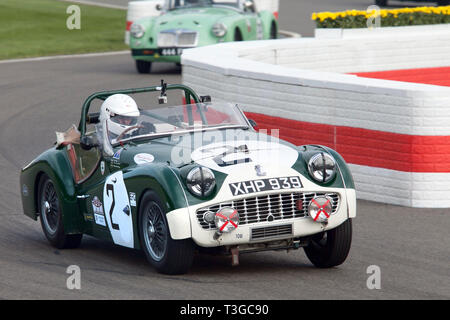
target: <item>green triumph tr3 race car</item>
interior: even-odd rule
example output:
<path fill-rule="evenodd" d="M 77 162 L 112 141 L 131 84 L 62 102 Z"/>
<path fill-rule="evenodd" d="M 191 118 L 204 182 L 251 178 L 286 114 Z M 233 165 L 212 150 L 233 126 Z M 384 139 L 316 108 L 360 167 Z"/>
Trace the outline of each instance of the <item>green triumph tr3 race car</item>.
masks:
<path fill-rule="evenodd" d="M 246 117 L 238 105 L 212 101 L 210 96 L 199 96 L 189 87 L 182 85 L 168 85 L 162 82 L 160 86 L 100 92 L 90 95 L 83 105 L 79 125 L 57 135 L 57 140 L 54 146 L 40 155 L 21 170 L 20 181 L 24 213 L 35 220 L 39 218 L 46 238 L 55 248 L 74 248 L 79 246 L 84 234 L 108 241 L 120 246 L 143 250 L 149 262 L 160 272 L 168 274 L 187 273 L 197 252 L 229 255 L 234 266 L 239 263 L 239 254 L 267 250 L 288 250 L 304 248 L 307 256 L 314 265 L 321 268 L 333 267 L 343 263 L 349 253 L 352 237 L 352 220 L 356 215 L 356 195 L 352 176 L 343 158 L 335 151 L 325 146 L 313 145 L 297 146 L 254 129 L 256 123 Z M 181 92 L 188 104 L 170 106 L 166 104 L 168 91 L 172 93 Z M 137 105 L 137 96 L 147 98 L 155 93 L 161 106 Z M 99 105 L 99 112 L 92 112 L 93 101 Z"/>
<path fill-rule="evenodd" d="M 276 38 L 278 33 L 278 23 L 273 13 L 264 10 L 256 13 L 255 3 L 251 0 L 166 0 L 165 5 L 159 8 L 162 12 L 160 16 L 142 18 L 134 22 L 130 28 L 130 45 L 132 56 L 135 60 L 138 73 L 149 73 L 153 62 L 169 62 L 180 63 L 180 57 L 184 49 L 232 41 L 258 40 Z"/>

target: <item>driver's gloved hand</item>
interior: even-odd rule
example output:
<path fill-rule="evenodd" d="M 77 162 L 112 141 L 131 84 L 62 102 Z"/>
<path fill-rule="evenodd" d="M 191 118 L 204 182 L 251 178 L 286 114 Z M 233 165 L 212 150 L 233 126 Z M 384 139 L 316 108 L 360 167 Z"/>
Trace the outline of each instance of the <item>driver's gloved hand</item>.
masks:
<path fill-rule="evenodd" d="M 143 122 L 139 124 L 144 127 L 138 129 L 138 135 L 140 135 L 154 133 L 156 132 L 156 128 L 155 128 L 154 124 L 149 122 L 143 121 Z"/>

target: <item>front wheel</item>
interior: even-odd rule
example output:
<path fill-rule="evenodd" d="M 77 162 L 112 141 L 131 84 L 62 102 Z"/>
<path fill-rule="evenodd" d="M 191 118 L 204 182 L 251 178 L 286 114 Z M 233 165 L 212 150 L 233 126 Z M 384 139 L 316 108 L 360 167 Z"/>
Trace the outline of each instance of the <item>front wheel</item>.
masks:
<path fill-rule="evenodd" d="M 342 264 L 346 259 L 350 250 L 352 239 L 352 223 L 350 218 L 334 229 L 313 236 L 308 246 L 304 248 L 306 254 L 309 259 L 316 267 L 323 268 L 330 268 Z"/>
<path fill-rule="evenodd" d="M 146 74 L 150 73 L 152 64 L 152 62 L 148 61 L 140 60 L 136 60 L 136 67 L 138 72 L 142 74 Z"/>
<path fill-rule="evenodd" d="M 145 253 L 148 261 L 156 268 L 158 272 L 166 274 L 182 274 L 187 273 L 193 261 L 194 253 L 194 245 L 191 239 L 175 240 L 171 238 L 166 215 L 166 211 L 161 201 L 155 192 L 149 191 L 142 198 L 139 211 L 139 233 L 141 246 Z"/>
<path fill-rule="evenodd" d="M 52 180 L 48 176 L 44 174 L 41 178 L 39 185 L 39 197 L 40 219 L 42 228 L 45 235 L 49 242 L 56 248 L 61 249 L 75 248 L 80 245 L 82 238 L 82 234 L 66 234 L 64 230 L 62 214 L 60 207 L 60 203 L 56 188 Z"/>
<path fill-rule="evenodd" d="M 270 39 L 277 39 L 278 37 L 278 33 L 277 28 L 275 24 L 276 23 L 272 23 L 270 31 Z"/>

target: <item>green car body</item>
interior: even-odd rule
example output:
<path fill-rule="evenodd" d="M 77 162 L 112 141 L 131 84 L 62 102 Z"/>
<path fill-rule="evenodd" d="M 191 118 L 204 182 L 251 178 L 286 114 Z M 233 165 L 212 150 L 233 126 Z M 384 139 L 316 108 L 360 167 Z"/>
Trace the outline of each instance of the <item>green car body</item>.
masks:
<path fill-rule="evenodd" d="M 89 112 L 91 101 L 104 100 L 112 94 L 130 94 L 160 91 L 162 87 L 148 87 L 143 88 L 101 92 L 91 95 L 83 105 L 79 126 L 80 142 L 58 144 L 43 153 L 21 170 L 20 183 L 24 214 L 35 220 L 40 216 L 42 224 L 45 208 L 42 187 L 45 181 L 52 180 L 57 197 L 61 231 L 64 237 L 77 237 L 86 234 L 126 247 L 145 250 L 141 225 L 141 218 L 144 202 L 150 194 L 157 198 L 166 216 L 169 236 L 168 241 L 181 242 L 191 248 L 193 243 L 198 247 L 212 247 L 229 248 L 235 246 L 247 246 L 249 240 L 239 232 L 237 238 L 226 238 L 230 234 L 222 234 L 223 238 L 216 239 L 215 229 L 201 226 L 201 217 L 194 215 L 203 207 L 233 199 L 242 199 L 243 195 L 237 197 L 226 196 L 229 189 L 228 180 L 234 175 L 245 177 L 249 172 L 239 173 L 237 168 L 227 172 L 212 169 L 215 179 L 215 185 L 212 193 L 200 196 L 192 193 L 188 186 L 190 170 L 203 166 L 200 161 L 192 160 L 194 152 L 187 151 L 187 158 L 175 164 L 173 160 L 174 150 L 180 141 L 169 135 L 150 140 L 138 140 L 132 143 L 114 146 L 110 152 L 86 138 L 92 138 L 93 134 L 87 127 L 98 122 L 98 114 Z M 338 214 L 328 223 L 317 223 L 309 219 L 293 219 L 305 226 L 301 237 L 288 236 L 289 248 L 297 248 L 313 234 L 322 234 L 328 228 L 335 230 L 349 223 L 356 214 L 356 203 L 355 188 L 351 173 L 343 158 L 335 151 L 327 147 L 312 145 L 296 146 L 284 141 L 278 141 L 276 145 L 290 150 L 292 163 L 289 168 L 276 169 L 286 176 L 293 173 L 301 178 L 303 191 L 309 190 L 327 195 L 334 192 L 339 193 L 340 200 Z M 310 161 L 316 154 L 326 154 L 335 159 L 336 175 L 329 182 L 319 182 L 313 179 L 309 170 Z M 253 130 L 248 120 L 244 118 L 249 127 L 213 130 L 211 134 L 225 133 L 230 136 L 240 136 L 245 133 L 246 139 L 270 141 L 271 137 Z M 202 105 L 203 97 L 199 97 L 192 89 L 182 85 L 169 85 L 166 90 L 183 90 L 186 101 L 194 101 L 197 106 Z M 127 240 L 117 240 L 117 232 L 125 231 L 117 220 L 119 214 L 129 221 Z M 167 265 L 161 266 L 155 262 L 159 271 L 167 273 L 187 273 L 187 267 L 168 269 Z M 141 155 L 152 155 L 152 160 L 142 163 L 135 159 Z M 57 243 L 47 236 L 52 244 L 58 247 L 68 247 L 67 241 Z M 195 112 L 187 106 L 189 122 L 193 122 Z M 225 141 L 219 138 L 214 141 L 219 144 Z M 193 134 L 184 134 L 186 139 Z M 189 252 L 184 246 L 182 252 Z M 107 202 L 112 196 L 112 203 Z M 276 226 L 281 221 L 274 221 Z"/>
<path fill-rule="evenodd" d="M 254 7 L 250 7 L 246 9 L 240 9 L 238 0 L 236 6 L 229 4 L 211 4 L 205 0 L 198 5 L 189 7 L 178 7 L 169 10 L 167 6 L 162 15 L 155 17 L 142 18 L 134 22 L 131 27 L 130 44 L 132 56 L 136 61 L 138 72 L 145 73 L 150 71 L 152 62 L 167 62 L 180 63 L 182 50 L 195 47 L 215 44 L 223 42 L 257 40 L 277 38 L 278 30 L 278 24 L 274 14 L 268 11 L 255 12 Z M 158 40 L 161 34 L 179 34 L 175 36 L 178 40 L 163 42 Z M 223 26 L 226 33 L 217 35 L 212 31 L 215 25 Z"/>

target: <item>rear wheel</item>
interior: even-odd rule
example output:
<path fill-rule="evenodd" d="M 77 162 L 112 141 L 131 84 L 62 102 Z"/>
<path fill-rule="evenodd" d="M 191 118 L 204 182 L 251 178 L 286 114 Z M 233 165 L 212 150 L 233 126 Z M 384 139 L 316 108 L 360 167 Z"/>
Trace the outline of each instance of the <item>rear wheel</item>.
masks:
<path fill-rule="evenodd" d="M 41 225 L 44 233 L 49 242 L 55 247 L 59 249 L 79 247 L 82 239 L 82 234 L 65 234 L 62 218 L 62 213 L 60 209 L 60 204 L 58 195 L 54 183 L 45 173 L 41 178 L 39 186 L 39 204 Z"/>
<path fill-rule="evenodd" d="M 148 61 L 140 60 L 136 60 L 136 67 L 138 72 L 142 74 L 146 74 L 150 73 L 151 69 L 152 62 Z"/>
<path fill-rule="evenodd" d="M 141 246 L 146 254 L 147 259 L 158 271 L 165 274 L 182 274 L 187 273 L 193 261 L 194 251 L 194 245 L 191 239 L 175 240 L 171 238 L 166 215 L 166 211 L 156 192 L 150 191 L 143 196 L 140 206 L 139 213 L 139 233 Z"/>
<path fill-rule="evenodd" d="M 341 225 L 333 229 L 314 236 L 311 240 L 309 245 L 304 248 L 306 254 L 309 259 L 316 267 L 323 268 L 330 268 L 342 264 L 346 259 L 350 250 L 352 238 L 352 223 L 350 218 Z"/>

